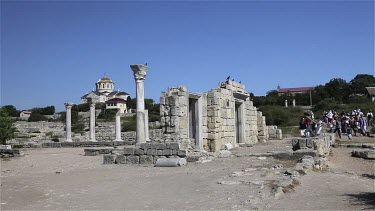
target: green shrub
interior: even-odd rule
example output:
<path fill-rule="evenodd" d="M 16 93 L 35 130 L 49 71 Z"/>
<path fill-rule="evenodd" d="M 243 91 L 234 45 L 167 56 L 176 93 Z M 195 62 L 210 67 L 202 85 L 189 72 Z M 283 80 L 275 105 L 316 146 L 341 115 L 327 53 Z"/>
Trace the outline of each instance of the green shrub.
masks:
<path fill-rule="evenodd" d="M 99 119 L 107 121 L 114 121 L 116 113 L 117 113 L 117 110 L 115 109 L 103 109 L 101 113 L 98 115 L 97 119 Z"/>
<path fill-rule="evenodd" d="M 80 122 L 73 124 L 72 127 L 72 132 L 77 133 L 83 133 L 85 128 L 85 127 L 84 123 Z"/>
<path fill-rule="evenodd" d="M 136 115 L 128 117 L 123 117 L 123 121 L 121 129 L 122 132 L 135 131 L 136 131 Z"/>
<path fill-rule="evenodd" d="M 33 122 L 44 121 L 48 121 L 48 118 L 41 114 L 37 112 L 32 112 L 29 118 L 28 117 L 28 122 Z"/>
<path fill-rule="evenodd" d="M 298 125 L 299 119 L 303 114 L 303 111 L 298 107 L 293 107 L 287 108 L 279 106 L 262 106 L 258 108 L 266 118 L 266 123 L 267 125 L 288 126 Z"/>

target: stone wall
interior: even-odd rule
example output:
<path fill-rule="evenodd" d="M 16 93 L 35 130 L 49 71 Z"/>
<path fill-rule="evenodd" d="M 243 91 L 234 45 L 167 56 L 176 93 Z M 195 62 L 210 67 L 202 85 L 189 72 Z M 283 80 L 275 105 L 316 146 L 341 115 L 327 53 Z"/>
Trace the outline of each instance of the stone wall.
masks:
<path fill-rule="evenodd" d="M 53 139 L 55 140 L 64 141 L 66 135 L 65 128 L 65 124 L 60 122 L 32 122 L 18 121 L 14 124 L 19 132 L 16 133 L 16 138 L 8 142 L 11 143 L 34 142 L 48 142 Z M 95 135 L 97 141 L 111 141 L 115 140 L 115 122 L 97 122 L 95 129 L 96 131 Z M 163 134 L 161 129 L 149 129 L 149 136 L 153 141 L 160 142 L 163 140 Z M 72 138 L 74 142 L 80 142 L 89 141 L 89 131 L 86 131 L 82 134 L 78 133 L 72 133 Z M 136 135 L 136 131 L 130 131 L 128 132 L 122 132 L 121 135 L 123 140 L 127 141 L 131 141 L 135 140 Z M 160 123 L 156 122 L 149 123 L 150 127 L 156 128 L 160 127 Z M 85 125 L 86 130 L 88 130 L 89 126 L 88 122 L 86 122 Z"/>
<path fill-rule="evenodd" d="M 273 139 L 280 140 L 283 138 L 282 135 L 282 130 L 277 128 L 278 127 L 273 125 L 271 126 L 267 126 L 268 129 L 269 139 Z"/>

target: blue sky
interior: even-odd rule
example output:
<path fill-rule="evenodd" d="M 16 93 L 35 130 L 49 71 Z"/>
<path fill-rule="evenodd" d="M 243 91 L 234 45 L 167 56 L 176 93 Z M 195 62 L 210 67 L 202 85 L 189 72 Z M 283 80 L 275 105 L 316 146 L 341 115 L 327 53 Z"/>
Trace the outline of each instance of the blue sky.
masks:
<path fill-rule="evenodd" d="M 184 85 L 192 92 L 205 92 L 215 87 L 229 75 L 234 79 L 245 84 L 248 91 L 258 95 L 265 95 L 267 91 L 275 89 L 278 84 L 282 87 L 312 86 L 326 83 L 332 78 L 342 78 L 348 81 L 359 73 L 374 74 L 374 1 L 1 1 L 1 105 L 13 104 L 20 109 L 53 105 L 60 111 L 64 110 L 63 103 L 67 101 L 80 103 L 80 97 L 94 88 L 94 83 L 105 74 L 115 82 L 116 88 L 127 92 L 135 98 L 135 84 L 129 64 L 148 63 L 150 68 L 145 83 L 145 97 L 154 99 L 157 103 L 162 92 L 171 86 Z"/>

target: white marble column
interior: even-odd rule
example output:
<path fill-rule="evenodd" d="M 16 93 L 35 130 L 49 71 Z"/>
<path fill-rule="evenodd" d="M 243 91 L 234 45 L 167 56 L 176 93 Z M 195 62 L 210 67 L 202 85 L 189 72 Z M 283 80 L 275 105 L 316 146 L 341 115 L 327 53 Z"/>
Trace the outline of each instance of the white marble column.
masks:
<path fill-rule="evenodd" d="M 149 123 L 148 125 L 149 121 L 148 110 L 145 110 L 145 137 L 146 141 L 150 141 L 149 136 Z"/>
<path fill-rule="evenodd" d="M 73 142 L 71 138 L 71 109 L 73 105 L 73 103 L 69 102 L 68 102 L 64 103 L 64 104 L 66 108 L 66 140 L 64 141 L 69 142 Z"/>
<path fill-rule="evenodd" d="M 95 110 L 95 103 L 90 103 L 90 140 L 88 141 L 93 142 L 97 142 L 95 138 L 95 117 L 96 119 Z"/>
<path fill-rule="evenodd" d="M 292 102 L 293 106 L 294 108 L 296 106 L 296 102 L 294 98 Z"/>
<path fill-rule="evenodd" d="M 149 68 L 147 65 L 139 64 L 130 65 L 130 66 L 134 74 L 134 76 L 136 83 L 136 100 L 137 98 L 136 105 L 137 114 L 136 133 L 136 142 L 137 144 L 146 142 L 145 119 L 145 114 L 144 93 L 144 81 L 146 76 L 146 72 L 147 72 Z"/>
<path fill-rule="evenodd" d="M 288 105 L 288 100 L 285 100 L 285 106 L 287 109 Z"/>
<path fill-rule="evenodd" d="M 115 131 L 116 137 L 114 141 L 125 141 L 121 139 L 121 125 L 120 112 L 119 110 L 116 114 L 115 119 Z"/>

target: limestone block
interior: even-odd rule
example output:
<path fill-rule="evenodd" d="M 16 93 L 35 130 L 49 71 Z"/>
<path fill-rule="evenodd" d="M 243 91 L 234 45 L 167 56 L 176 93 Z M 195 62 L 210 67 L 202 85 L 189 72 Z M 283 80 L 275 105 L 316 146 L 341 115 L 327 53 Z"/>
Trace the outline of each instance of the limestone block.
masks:
<path fill-rule="evenodd" d="M 100 150 L 94 149 L 84 149 L 85 156 L 96 156 L 100 154 L 99 151 Z"/>
<path fill-rule="evenodd" d="M 132 164 L 138 164 L 140 159 L 140 156 L 132 155 L 130 155 L 126 157 L 126 162 Z"/>
<path fill-rule="evenodd" d="M 224 149 L 226 150 L 230 150 L 234 148 L 232 144 L 231 143 L 228 143 L 224 144 Z"/>
<path fill-rule="evenodd" d="M 310 156 L 314 157 L 318 155 L 316 150 L 308 149 L 301 149 L 293 152 L 293 156 L 291 156 L 295 159 L 300 159 L 304 156 L 306 155 L 310 155 Z"/>
<path fill-rule="evenodd" d="M 115 163 L 118 164 L 126 164 L 126 156 L 124 155 L 118 155 L 117 157 L 116 155 Z"/>
<path fill-rule="evenodd" d="M 223 135 L 224 133 L 224 137 L 234 137 L 235 133 L 233 132 L 224 132 Z"/>
<path fill-rule="evenodd" d="M 173 142 L 171 143 L 170 144 L 170 149 L 180 149 L 179 143 Z"/>
<path fill-rule="evenodd" d="M 153 156 L 157 155 L 157 150 L 155 149 L 147 149 L 147 153 L 145 154 L 150 155 L 155 155 Z"/>
<path fill-rule="evenodd" d="M 163 95 L 161 98 L 160 96 L 160 105 L 165 105 L 166 103 L 166 99 Z"/>
<path fill-rule="evenodd" d="M 311 138 L 307 138 L 309 139 L 306 139 L 306 147 L 309 148 L 313 148 L 314 146 L 314 142 L 315 140 Z"/>
<path fill-rule="evenodd" d="M 154 163 L 153 158 L 153 156 L 149 155 L 140 155 L 139 158 L 139 163 L 142 164 L 152 164 Z"/>
<path fill-rule="evenodd" d="M 356 149 L 352 151 L 352 156 L 354 157 L 358 157 L 366 159 L 375 159 L 375 150 L 369 149 Z"/>
<path fill-rule="evenodd" d="M 187 150 L 178 150 L 177 153 L 178 156 L 181 157 L 186 157 L 187 153 Z"/>
<path fill-rule="evenodd" d="M 105 154 L 103 157 L 103 164 L 114 164 L 115 162 L 116 155 L 109 154 Z"/>
<path fill-rule="evenodd" d="M 171 156 L 172 154 L 172 150 L 170 149 L 164 149 L 162 154 L 165 156 Z"/>
<path fill-rule="evenodd" d="M 173 96 L 175 95 L 168 97 L 169 101 L 169 103 L 171 106 L 175 106 L 178 105 L 178 96 Z"/>
<path fill-rule="evenodd" d="M 159 156 L 163 156 L 163 150 L 157 150 L 157 155 Z"/>
<path fill-rule="evenodd" d="M 134 147 L 125 147 L 124 149 L 124 153 L 122 154 L 127 155 L 134 155 L 135 149 Z"/>
<path fill-rule="evenodd" d="M 145 153 L 146 151 L 147 153 L 147 149 L 135 149 L 134 154 L 135 155 L 144 155 Z"/>

